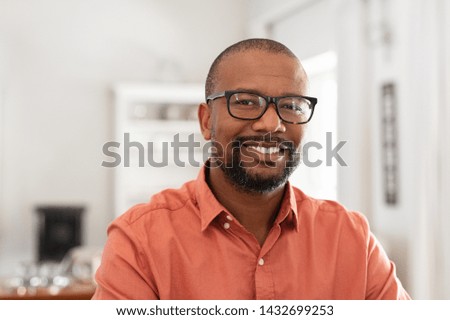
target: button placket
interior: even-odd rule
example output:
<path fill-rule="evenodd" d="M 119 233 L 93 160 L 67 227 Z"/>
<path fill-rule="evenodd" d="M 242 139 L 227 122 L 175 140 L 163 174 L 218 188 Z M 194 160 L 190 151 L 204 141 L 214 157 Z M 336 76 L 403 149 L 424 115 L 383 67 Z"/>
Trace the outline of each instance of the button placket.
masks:
<path fill-rule="evenodd" d="M 255 272 L 255 281 L 256 299 L 260 299 L 267 300 L 275 299 L 275 289 L 274 280 L 271 267 L 269 262 L 270 260 L 268 256 L 261 257 L 257 261 L 257 266 Z"/>

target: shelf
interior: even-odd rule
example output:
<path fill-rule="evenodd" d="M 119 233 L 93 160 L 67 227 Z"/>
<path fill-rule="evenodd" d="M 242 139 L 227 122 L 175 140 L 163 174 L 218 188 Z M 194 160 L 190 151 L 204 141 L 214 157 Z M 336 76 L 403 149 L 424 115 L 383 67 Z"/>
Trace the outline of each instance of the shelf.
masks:
<path fill-rule="evenodd" d="M 124 132 L 132 131 L 135 132 L 137 131 L 142 132 L 152 132 L 156 131 L 165 132 L 180 132 L 199 133 L 200 129 L 198 121 L 194 121 L 154 120 L 141 120 L 139 121 L 135 120 L 131 121 L 126 119 L 118 129 Z"/>
<path fill-rule="evenodd" d="M 115 168 L 114 181 L 114 193 L 115 215 L 117 216 L 123 213 L 136 203 L 148 201 L 153 194 L 167 188 L 178 188 L 187 181 L 196 177 L 200 168 L 203 164 L 203 147 L 204 143 L 196 117 L 198 104 L 204 101 L 204 86 L 199 84 L 120 84 L 114 87 L 115 99 L 115 140 L 120 143 L 119 153 L 123 151 L 125 134 L 129 134 L 130 142 L 139 142 L 143 144 L 144 156 L 144 166 L 139 168 L 139 149 L 133 147 L 130 151 L 130 167 L 124 167 L 122 162 L 120 167 Z M 175 134 L 179 134 L 179 142 L 187 142 L 190 134 L 194 134 L 194 142 L 200 142 L 200 147 L 195 149 L 194 160 L 198 162 L 199 166 L 190 166 L 186 148 L 179 147 L 179 159 L 185 163 L 185 167 L 175 166 L 173 149 L 171 143 L 175 141 Z M 164 142 L 168 142 L 168 162 L 166 167 L 153 167 L 148 164 L 148 156 L 147 147 L 149 142 L 153 143 L 153 150 L 152 157 L 157 163 L 161 162 Z"/>

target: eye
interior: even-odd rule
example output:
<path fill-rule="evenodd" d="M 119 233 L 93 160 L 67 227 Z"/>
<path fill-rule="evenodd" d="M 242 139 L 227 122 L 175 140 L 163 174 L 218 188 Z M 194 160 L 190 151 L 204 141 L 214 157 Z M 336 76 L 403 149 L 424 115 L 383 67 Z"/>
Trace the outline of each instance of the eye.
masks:
<path fill-rule="evenodd" d="M 285 111 L 296 112 L 294 113 L 302 114 L 306 112 L 308 106 L 306 104 L 296 100 L 294 100 L 287 102 L 283 101 L 283 104 L 280 105 L 279 108 Z"/>
<path fill-rule="evenodd" d="M 286 121 L 296 123 L 305 122 L 311 117 L 312 113 L 311 103 L 306 99 L 302 97 L 284 97 L 278 101 L 278 110 L 281 118 Z"/>
<path fill-rule="evenodd" d="M 247 99 L 243 99 L 241 100 L 237 100 L 236 103 L 239 104 L 246 105 L 250 106 L 255 105 L 255 102 L 251 100 Z"/>
<path fill-rule="evenodd" d="M 233 105 L 238 106 L 260 107 L 263 103 L 261 100 L 262 98 L 257 95 L 248 93 L 235 93 L 230 99 L 230 101 Z"/>

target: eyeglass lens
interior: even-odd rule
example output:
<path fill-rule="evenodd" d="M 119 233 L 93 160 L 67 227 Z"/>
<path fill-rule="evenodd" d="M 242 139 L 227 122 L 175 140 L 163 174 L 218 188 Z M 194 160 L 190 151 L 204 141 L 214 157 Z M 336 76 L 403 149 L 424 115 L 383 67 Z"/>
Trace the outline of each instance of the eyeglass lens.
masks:
<path fill-rule="evenodd" d="M 237 118 L 246 119 L 255 119 L 261 117 L 267 107 L 267 101 L 262 97 L 258 95 L 250 93 L 235 93 L 229 97 L 229 105 L 230 113 Z M 282 120 L 295 123 L 306 122 L 310 119 L 312 112 L 311 102 L 305 98 L 292 96 L 294 97 L 283 97 L 278 100 L 277 105 L 278 112 Z"/>

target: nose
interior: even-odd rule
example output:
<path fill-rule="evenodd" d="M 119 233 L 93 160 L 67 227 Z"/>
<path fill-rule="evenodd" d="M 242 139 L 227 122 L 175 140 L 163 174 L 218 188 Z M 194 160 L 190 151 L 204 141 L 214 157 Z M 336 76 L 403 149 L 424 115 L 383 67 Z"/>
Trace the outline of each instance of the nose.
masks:
<path fill-rule="evenodd" d="M 271 103 L 266 111 L 260 119 L 253 121 L 252 128 L 254 131 L 258 131 L 266 133 L 271 132 L 285 132 L 286 128 L 284 124 L 278 115 L 276 110 L 276 106 L 272 103 Z"/>

